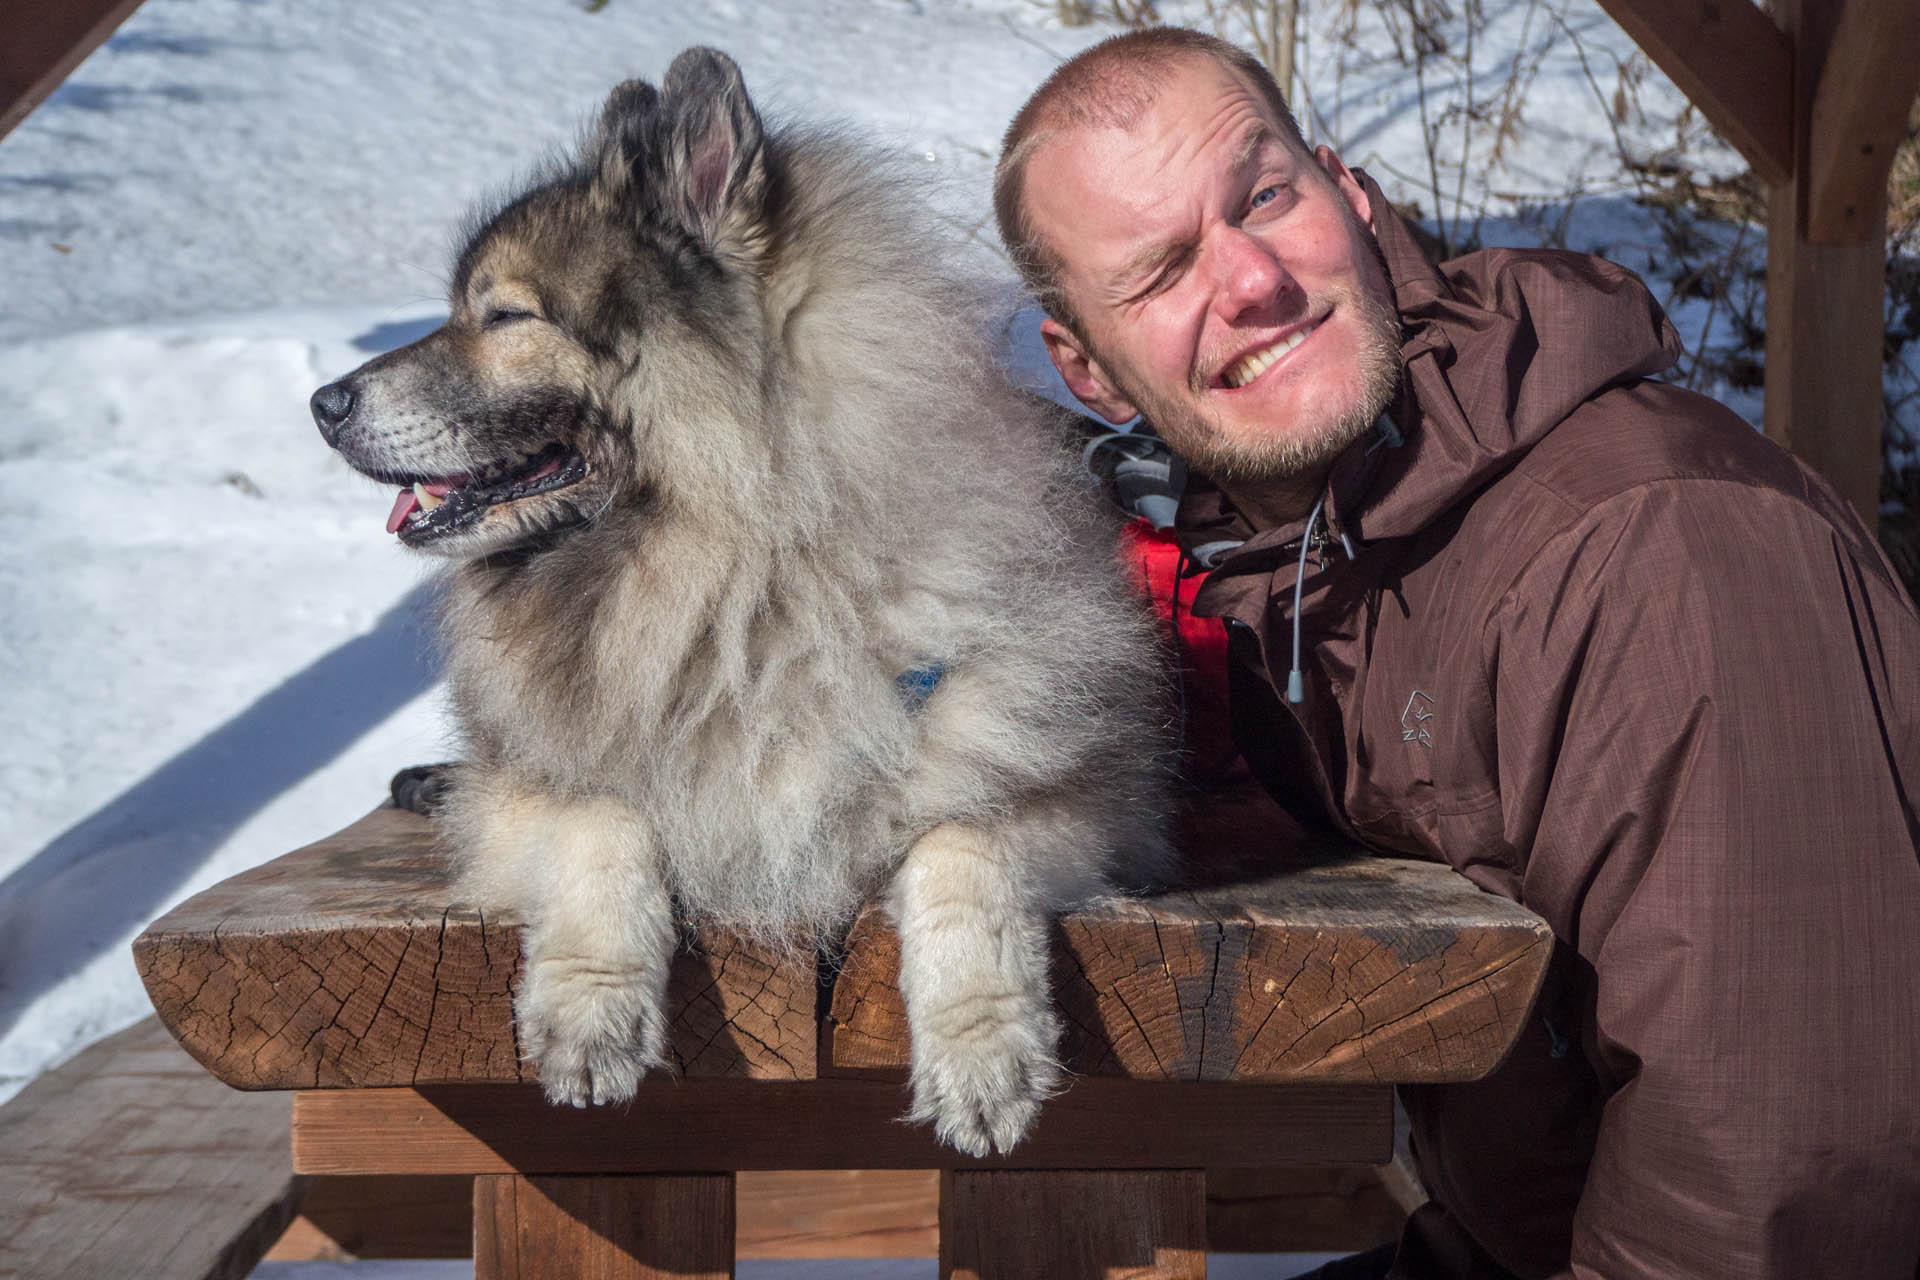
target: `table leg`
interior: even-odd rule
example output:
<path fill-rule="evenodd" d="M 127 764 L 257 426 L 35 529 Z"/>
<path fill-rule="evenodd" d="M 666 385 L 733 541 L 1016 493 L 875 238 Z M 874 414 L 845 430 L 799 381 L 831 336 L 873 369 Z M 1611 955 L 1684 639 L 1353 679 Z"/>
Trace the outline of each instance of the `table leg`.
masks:
<path fill-rule="evenodd" d="M 1205 1280 L 1205 1174 L 1199 1170 L 1095 1171 L 947 1171 L 942 1174 L 940 1212 L 941 1277 L 945 1280 L 1020 1280 L 1041 1275 L 1053 1280 Z"/>
<path fill-rule="evenodd" d="M 734 1179 L 732 1174 L 600 1176 L 527 1176 L 503 1174 L 477 1176 L 474 1181 L 474 1248 L 476 1280 L 722 1280 L 734 1274 Z"/>

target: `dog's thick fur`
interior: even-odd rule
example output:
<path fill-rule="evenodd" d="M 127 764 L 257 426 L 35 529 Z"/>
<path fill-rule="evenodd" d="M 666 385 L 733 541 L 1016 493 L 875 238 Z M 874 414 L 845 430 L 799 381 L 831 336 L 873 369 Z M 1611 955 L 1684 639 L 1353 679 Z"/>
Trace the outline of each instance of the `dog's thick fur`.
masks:
<path fill-rule="evenodd" d="M 664 1056 L 663 989 L 681 913 L 771 938 L 830 939 L 865 899 L 881 893 L 901 933 L 916 1116 L 970 1154 L 1013 1145 L 1055 1079 L 1056 1029 L 1046 985 L 1048 913 L 1122 883 L 1164 874 L 1164 715 L 1158 659 L 1103 522 L 1036 404 L 1006 386 L 987 350 L 978 295 L 943 272 L 945 244 L 884 164 L 829 133 L 764 130 L 731 61 L 711 50 L 688 50 L 655 90 L 637 81 L 616 89 L 580 159 L 485 220 L 460 258 L 445 327 L 315 393 L 323 433 L 362 472 L 445 495 L 445 505 L 404 517 L 402 540 L 455 558 L 445 628 L 452 692 L 468 750 L 439 815 L 470 899 L 524 916 L 527 971 L 516 1014 L 549 1096 L 578 1103 L 623 1100 Z"/>

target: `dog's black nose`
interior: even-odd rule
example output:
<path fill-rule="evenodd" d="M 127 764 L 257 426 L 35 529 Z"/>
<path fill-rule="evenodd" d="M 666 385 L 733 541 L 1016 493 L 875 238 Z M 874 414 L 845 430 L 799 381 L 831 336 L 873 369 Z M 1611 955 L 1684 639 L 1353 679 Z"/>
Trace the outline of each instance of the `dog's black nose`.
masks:
<path fill-rule="evenodd" d="M 336 445 L 341 431 L 355 408 L 355 394 L 343 379 L 323 386 L 312 395 L 310 402 L 311 412 L 325 441 L 331 446 Z"/>

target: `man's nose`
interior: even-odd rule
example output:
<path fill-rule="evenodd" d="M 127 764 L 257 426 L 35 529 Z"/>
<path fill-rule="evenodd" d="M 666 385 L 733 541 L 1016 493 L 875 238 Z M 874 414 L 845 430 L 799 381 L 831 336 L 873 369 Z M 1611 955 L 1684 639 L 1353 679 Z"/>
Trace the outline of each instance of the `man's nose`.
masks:
<path fill-rule="evenodd" d="M 1270 306 L 1296 287 L 1295 281 L 1273 249 L 1258 237 L 1238 228 L 1220 228 L 1215 244 L 1216 296 L 1226 319 L 1235 319 L 1254 309 Z"/>

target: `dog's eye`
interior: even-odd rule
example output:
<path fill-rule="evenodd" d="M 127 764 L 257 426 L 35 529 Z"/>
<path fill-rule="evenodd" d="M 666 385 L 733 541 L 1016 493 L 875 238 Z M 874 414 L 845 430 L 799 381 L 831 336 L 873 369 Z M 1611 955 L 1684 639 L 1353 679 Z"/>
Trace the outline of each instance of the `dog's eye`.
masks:
<path fill-rule="evenodd" d="M 536 314 L 528 311 L 509 308 L 496 308 L 488 312 L 483 321 L 483 328 L 490 329 L 518 321 L 538 318 Z"/>

